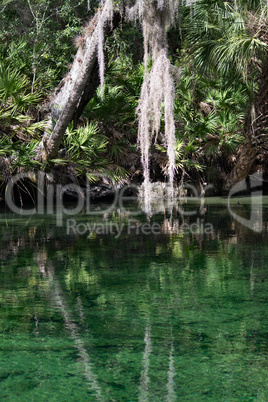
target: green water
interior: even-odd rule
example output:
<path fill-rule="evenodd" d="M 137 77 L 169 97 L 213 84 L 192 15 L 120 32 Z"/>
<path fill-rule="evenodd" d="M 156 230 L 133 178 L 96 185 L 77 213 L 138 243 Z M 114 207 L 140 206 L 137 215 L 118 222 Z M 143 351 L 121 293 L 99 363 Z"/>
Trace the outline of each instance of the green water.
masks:
<path fill-rule="evenodd" d="M 177 228 L 183 222 L 180 216 L 174 217 L 172 221 L 162 214 L 155 215 L 149 225 L 155 224 L 160 233 L 152 234 L 148 225 L 145 234 L 134 228 L 128 229 L 129 217 L 116 211 L 103 217 L 81 215 L 72 217 L 79 223 L 99 224 L 90 233 L 67 233 L 67 216 L 60 225 L 55 215 L 25 217 L 1 212 L 0 301 L 0 398 L 9 401 L 201 401 L 268 401 L 268 253 L 267 234 L 268 216 L 266 204 L 262 206 L 261 229 L 257 233 L 246 227 L 229 214 L 225 201 L 212 199 L 208 201 L 203 215 L 186 217 L 187 225 L 199 221 L 194 234 Z M 234 210 L 245 218 L 250 217 L 247 200 L 234 203 Z M 136 228 L 147 223 L 145 215 L 136 215 L 133 221 Z M 214 231 L 204 234 L 199 222 L 212 225 Z M 123 224 L 120 235 L 111 232 L 111 224 Z M 100 232 L 103 227 L 108 228 L 104 234 Z"/>

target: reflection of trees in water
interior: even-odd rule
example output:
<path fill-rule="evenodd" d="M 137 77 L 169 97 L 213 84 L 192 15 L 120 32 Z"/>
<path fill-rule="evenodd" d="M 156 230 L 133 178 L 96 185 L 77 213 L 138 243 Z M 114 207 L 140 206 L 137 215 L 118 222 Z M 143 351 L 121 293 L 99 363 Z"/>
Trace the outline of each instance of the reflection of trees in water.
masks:
<path fill-rule="evenodd" d="M 84 366 L 84 374 L 90 387 L 94 392 L 97 400 L 104 400 L 102 393 L 106 391 L 101 390 L 97 377 L 94 373 L 96 369 L 91 361 L 90 357 L 82 337 L 80 335 L 81 328 L 75 322 L 74 317 L 71 312 L 59 282 L 54 274 L 55 270 L 51 261 L 47 260 L 47 253 L 39 254 L 38 263 L 40 271 L 44 277 L 48 279 L 50 286 L 52 305 L 58 307 L 63 317 L 65 326 L 74 341 L 75 347 L 78 349 L 79 355 Z M 144 339 L 145 347 L 142 360 L 142 369 L 140 378 L 139 395 L 139 401 L 146 401 L 150 400 L 150 378 L 149 374 L 150 366 L 150 356 L 152 353 L 151 328 L 150 324 L 145 325 L 145 335 Z M 166 401 L 175 401 L 177 397 L 174 388 L 175 367 L 174 364 L 174 351 L 173 340 L 170 347 L 169 362 L 169 367 L 167 375 L 167 392 Z M 75 309 L 79 316 L 80 320 L 79 324 L 82 326 L 84 332 L 89 336 L 89 330 L 85 320 L 85 316 L 81 298 L 78 295 Z"/>
<path fill-rule="evenodd" d="M 256 348 L 254 337 L 249 337 L 248 317 L 241 312 L 236 317 L 236 312 L 226 313 L 222 320 L 237 319 L 239 336 L 235 346 L 228 342 L 218 328 L 219 318 L 213 309 L 215 302 L 225 312 L 222 304 L 226 303 L 226 310 L 231 303 L 228 296 L 247 301 L 250 288 L 252 298 L 257 290 L 256 285 L 259 281 L 268 279 L 268 274 L 266 269 L 268 253 L 258 254 L 248 231 L 224 216 L 218 216 L 218 222 L 224 221 L 225 227 L 220 227 L 212 238 L 200 235 L 162 234 L 154 237 L 144 236 L 123 237 L 118 239 L 102 236 L 97 236 L 90 240 L 82 236 L 68 238 L 62 237 L 60 230 L 40 222 L 31 227 L 10 224 L 6 231 L 9 238 L 1 237 L 3 254 L 0 262 L 1 276 L 3 285 L 2 300 L 4 304 L 6 295 L 11 302 L 4 282 L 11 276 L 22 278 L 25 282 L 24 292 L 19 294 L 15 304 L 25 306 L 30 305 L 38 292 L 58 308 L 64 320 L 64 325 L 74 342 L 74 346 L 78 351 L 87 381 L 96 396 L 101 400 L 106 393 L 98 380 L 97 369 L 94 365 L 94 346 L 90 355 L 82 334 L 90 334 L 93 339 L 98 330 L 87 327 L 87 311 L 83 307 L 89 298 L 93 299 L 98 311 L 93 313 L 100 319 L 96 329 L 101 329 L 104 339 L 110 339 L 120 331 L 126 331 L 125 338 L 135 336 L 129 328 L 130 318 L 134 316 L 139 322 L 139 329 L 136 335 L 140 343 L 140 374 L 137 380 L 140 400 L 148 399 L 153 386 L 152 380 L 155 367 L 152 357 L 159 347 L 154 337 L 159 332 L 156 323 L 161 322 L 167 328 L 161 332 L 161 342 L 166 342 L 165 367 L 166 386 L 163 391 L 168 401 L 176 400 L 175 382 L 179 374 L 175 369 L 175 360 L 179 347 L 169 337 L 170 322 L 180 323 L 174 331 L 176 339 L 180 338 L 180 350 L 202 350 L 204 339 L 210 338 L 209 349 L 230 355 L 231 360 L 234 347 L 242 349 Z M 33 316 L 37 323 L 38 318 L 47 315 L 46 308 L 39 305 L 35 310 Z M 265 233 L 251 235 L 260 248 L 265 244 Z M 208 297 L 204 315 L 199 304 L 205 293 Z M 193 318 L 181 322 L 182 317 L 190 311 Z M 243 278 L 248 278 L 241 287 L 236 284 Z M 67 297 L 73 291 L 73 306 Z M 204 327 L 199 328 L 199 323 L 208 321 Z M 123 364 L 118 353 L 118 365 Z M 125 349 L 123 340 L 120 351 Z M 258 326 L 258 317 L 254 320 Z"/>
<path fill-rule="evenodd" d="M 167 385 L 167 396 L 166 400 L 169 402 L 173 402 L 173 401 L 177 400 L 177 396 L 174 388 L 176 371 L 175 367 L 174 358 L 174 345 L 172 340 L 170 351 L 169 360 L 168 380 Z"/>
<path fill-rule="evenodd" d="M 139 402 L 151 401 L 150 386 L 150 378 L 149 374 L 150 364 L 150 357 L 153 352 L 153 348 L 151 336 L 151 325 L 149 321 L 145 327 L 145 331 L 144 344 L 145 344 L 142 361 L 142 369 L 140 378 L 139 393 Z M 176 400 L 177 396 L 175 390 L 175 380 L 174 380 L 176 373 L 174 362 L 174 346 L 172 340 L 170 348 L 169 361 L 169 366 L 167 374 L 167 386 L 166 384 L 167 391 L 165 401 L 172 402 Z M 163 395 L 165 392 L 163 388 Z"/>
<path fill-rule="evenodd" d="M 0 245 L 1 249 L 0 260 L 16 259 L 19 264 L 25 263 L 30 266 L 33 256 L 37 255 L 37 260 L 44 252 L 48 253 L 50 259 L 55 259 L 66 268 L 65 282 L 70 290 L 78 282 L 89 285 L 93 283 L 101 283 L 103 273 L 99 268 L 107 269 L 117 267 L 123 259 L 134 270 L 142 264 L 145 268 L 153 262 L 159 263 L 165 262 L 167 258 L 174 264 L 179 263 L 186 279 L 191 280 L 191 270 L 197 259 L 202 262 L 203 276 L 207 278 L 208 283 L 217 283 L 220 287 L 220 281 L 226 273 L 233 269 L 235 258 L 240 265 L 242 259 L 244 266 L 251 260 L 251 286 L 254 287 L 254 279 L 258 280 L 258 274 L 255 269 L 256 256 L 252 245 L 256 244 L 259 248 L 266 243 L 267 232 L 255 233 L 234 220 L 226 212 L 226 207 L 221 207 L 209 205 L 206 213 L 208 221 L 212 223 L 214 230 L 213 234 L 207 235 L 200 233 L 184 234 L 178 231 L 178 218 L 157 217 L 156 222 L 162 223 L 162 233 L 154 236 L 136 235 L 131 236 L 131 240 L 126 234 L 118 238 L 112 236 L 98 235 L 88 240 L 85 236 L 61 236 L 65 228 L 57 228 L 50 219 L 40 217 L 36 219 L 12 217 L 12 220 L 6 220 L 6 224 L 1 227 Z M 28 270 L 22 270 L 20 275 L 28 277 L 33 274 Z M 257 265 L 265 265 L 265 256 L 260 259 Z M 114 213 L 113 219 L 117 221 L 122 219 Z M 14 269 L 19 270 L 13 261 Z M 158 273 L 160 283 L 162 274 Z M 242 254 L 240 246 L 244 248 Z M 191 222 L 189 217 L 186 221 Z M 245 244 L 249 246 L 244 249 Z"/>
<path fill-rule="evenodd" d="M 150 381 L 149 374 L 150 356 L 152 352 L 151 335 L 151 329 L 150 324 L 148 324 L 145 329 L 145 335 L 144 339 L 145 347 L 143 355 L 142 364 L 142 370 L 140 379 L 139 394 L 139 401 L 141 402 L 150 400 L 149 399 L 149 383 Z"/>
<path fill-rule="evenodd" d="M 226 211 L 226 207 L 222 208 L 209 205 L 207 209 L 208 220 L 214 226 L 214 233 L 208 236 L 203 233 L 187 233 L 183 235 L 178 229 L 178 217 L 170 218 L 158 217 L 156 221 L 162 224 L 162 231 L 161 235 L 149 236 L 140 234 L 131 236 L 131 242 L 128 235 L 124 234 L 117 239 L 113 236 L 97 235 L 89 240 L 84 236 L 62 236 L 62 232 L 65 232 L 65 228 L 57 228 L 50 219 L 45 219 L 41 217 L 34 219 L 27 218 L 23 219 L 12 217 L 12 220 L 6 220 L 6 224 L 1 226 L 0 239 L 1 254 L 0 261 L 16 257 L 21 260 L 29 259 L 29 264 L 33 255 L 45 249 L 52 258 L 57 254 L 62 254 L 62 259 L 66 258 L 66 248 L 68 258 L 81 260 L 80 271 L 88 266 L 92 269 L 101 262 L 101 266 L 107 268 L 120 262 L 122 258 L 129 258 L 133 266 L 140 263 L 140 254 L 146 259 L 146 255 L 150 255 L 150 260 L 156 258 L 159 263 L 168 255 L 175 259 L 187 258 L 189 260 L 199 253 L 202 258 L 206 258 L 212 248 L 214 254 L 224 258 L 230 253 L 237 253 L 239 258 L 240 251 L 236 246 L 248 244 L 247 260 L 253 252 L 251 244 L 265 245 L 267 234 L 267 229 L 260 233 L 255 233 L 234 220 Z M 85 258 L 81 258 L 80 251 L 86 249 Z M 187 218 L 186 222 L 191 223 L 191 219 Z M 243 211 L 243 205 L 239 207 Z M 98 271 L 94 280 L 98 277 Z M 127 248 L 128 254 L 124 253 Z M 119 219 L 116 215 L 114 219 Z M 193 217 L 192 221 L 197 218 Z"/>
<path fill-rule="evenodd" d="M 54 268 L 51 261 L 43 260 L 40 265 L 40 271 L 42 275 L 47 276 L 50 285 L 51 293 L 51 297 L 53 304 L 58 307 L 63 317 L 65 326 L 69 332 L 79 353 L 80 358 L 82 363 L 84 367 L 84 374 L 91 389 L 94 391 L 96 399 L 102 401 L 103 399 L 100 386 L 99 386 L 97 378 L 93 371 L 93 365 L 91 361 L 90 357 L 83 340 L 79 333 L 80 329 L 76 323 L 71 313 L 66 300 L 62 289 L 59 282 L 54 274 Z M 79 306 L 80 316 L 83 320 L 83 307 L 80 299 L 78 302 Z M 86 324 L 83 322 L 84 326 Z"/>

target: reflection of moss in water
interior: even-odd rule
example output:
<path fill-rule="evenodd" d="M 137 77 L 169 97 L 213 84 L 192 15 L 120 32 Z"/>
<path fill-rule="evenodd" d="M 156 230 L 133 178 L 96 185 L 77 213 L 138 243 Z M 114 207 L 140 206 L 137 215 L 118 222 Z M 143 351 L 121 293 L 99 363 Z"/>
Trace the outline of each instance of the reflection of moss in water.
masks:
<path fill-rule="evenodd" d="M 8 226 L 1 226 L 1 244 L 4 256 L 0 261 L 0 326 L 2 333 L 0 340 L 0 397 L 21 400 L 94 400 L 96 392 L 91 389 L 85 375 L 85 365 L 81 356 L 81 351 L 89 356 L 92 372 L 105 400 L 138 400 L 141 396 L 141 378 L 146 366 L 148 400 L 164 400 L 169 396 L 169 400 L 194 400 L 267 400 L 268 340 L 266 328 L 268 323 L 267 302 L 268 286 L 266 234 L 258 234 L 253 237 L 247 229 L 234 230 L 232 221 L 221 206 L 214 205 L 208 208 L 207 219 L 214 223 L 214 236 L 166 234 L 155 236 L 124 236 L 118 239 L 107 236 L 97 236 L 89 240 L 84 236 L 65 237 L 64 228 L 55 227 L 51 218 L 25 220 L 7 219 Z M 150 353 L 145 354 L 146 343 L 145 337 L 148 324 L 150 329 Z M 160 223 L 161 215 L 154 218 Z"/>

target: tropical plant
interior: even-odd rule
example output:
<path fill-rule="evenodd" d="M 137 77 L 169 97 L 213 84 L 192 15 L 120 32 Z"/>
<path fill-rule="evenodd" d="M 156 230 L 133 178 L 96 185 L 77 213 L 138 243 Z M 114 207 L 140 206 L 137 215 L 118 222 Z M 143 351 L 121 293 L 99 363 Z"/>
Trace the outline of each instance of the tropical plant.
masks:
<path fill-rule="evenodd" d="M 87 160 L 89 164 L 94 156 L 95 157 L 99 154 L 105 152 L 107 144 L 107 140 L 104 136 L 99 133 L 98 127 L 96 123 L 87 124 L 74 130 L 73 131 L 72 124 L 70 124 L 67 130 L 66 136 L 66 140 L 67 150 L 68 154 L 72 160 L 78 162 L 82 160 Z"/>
<path fill-rule="evenodd" d="M 231 170 L 235 159 L 228 157 L 244 147 L 248 147 L 242 154 L 246 173 L 256 157 L 257 148 L 252 145 L 266 136 L 267 74 L 267 12 L 266 1 L 244 1 L 228 2 L 204 0 L 186 2 L 187 6 L 178 6 L 178 1 L 126 1 L 126 9 L 121 8 L 122 2 L 105 1 L 98 10 L 87 11 L 84 3 L 71 7 L 71 2 L 21 1 L 8 0 L 0 6 L 0 19 L 3 28 L 0 34 L 0 111 L 2 155 L 10 157 L 14 148 L 15 154 L 26 152 L 32 157 L 34 150 L 29 144 L 40 138 L 44 123 L 38 121 L 36 107 L 42 100 L 39 89 L 43 94 L 52 89 L 56 81 L 66 70 L 73 51 L 71 39 L 78 31 L 83 35 L 75 41 L 79 47 L 69 74 L 58 87 L 61 98 L 57 117 L 60 121 L 47 136 L 44 144 L 51 143 L 49 160 L 58 163 L 74 163 L 78 173 L 82 175 L 107 169 L 113 172 L 137 164 L 136 137 L 139 129 L 139 142 L 144 170 L 148 173 L 150 156 L 155 154 L 154 140 L 162 161 L 169 159 L 164 168 L 171 178 L 173 167 L 179 171 L 215 165 L 220 170 L 224 159 L 227 174 Z M 94 12 L 95 16 L 82 33 L 81 22 Z M 144 35 L 144 49 L 141 41 L 142 35 L 139 24 L 130 25 L 129 20 L 140 19 Z M 75 113 L 88 102 L 80 120 L 74 119 Z M 95 121 L 100 129 L 90 136 L 89 132 L 95 132 L 87 121 Z M 91 52 L 85 60 L 86 40 L 92 44 Z M 98 81 L 98 58 L 102 86 L 95 92 Z M 70 126 L 64 137 L 67 125 L 73 118 L 75 130 Z M 123 17 L 121 29 L 114 29 L 119 26 L 120 11 Z M 111 30 L 111 7 L 115 13 Z M 167 36 L 166 32 L 173 23 L 173 32 Z M 103 81 L 104 66 L 107 70 L 105 85 Z M 108 38 L 106 48 L 102 48 L 107 33 Z M 145 53 L 145 66 L 140 63 Z M 254 121 L 255 138 L 251 135 Z M 19 16 L 17 8 L 26 12 Z M 83 70 L 84 76 L 76 75 Z M 53 143 L 54 133 L 58 140 Z M 179 23 L 174 17 L 179 15 Z M 165 139 L 165 133 L 171 134 Z M 25 149 L 21 146 L 25 142 Z"/>
<path fill-rule="evenodd" d="M 230 141 L 232 151 L 238 151 L 239 147 L 234 144 L 241 145 L 241 138 L 244 139 L 239 156 L 233 170 L 226 179 L 227 188 L 246 177 L 256 158 L 257 153 L 265 151 L 265 147 L 257 147 L 259 139 L 263 142 L 267 123 L 267 106 L 268 102 L 267 79 L 267 4 L 263 1 L 213 2 L 209 0 L 201 0 L 196 4 L 195 13 L 188 17 L 187 31 L 186 36 L 191 48 L 191 57 L 196 68 L 208 77 L 216 77 L 216 73 L 224 78 L 229 87 L 234 86 L 237 90 L 237 83 L 244 85 L 248 83 L 253 83 L 248 100 L 248 118 L 241 120 L 241 114 L 238 120 L 241 124 L 240 129 L 233 118 L 224 113 L 224 96 L 233 96 L 233 90 L 221 93 L 222 101 L 221 124 L 227 128 L 228 135 L 224 137 L 229 139 L 237 133 L 236 140 L 240 137 L 238 141 Z M 230 125 L 233 130 L 230 132 Z M 245 110 L 241 113 L 245 115 Z"/>
<path fill-rule="evenodd" d="M 22 74 L 20 70 L 14 69 L 10 66 L 5 65 L 4 63 L 0 61 L 0 91 L 1 107 L 10 112 L 10 116 L 14 116 L 17 112 L 27 112 L 32 106 L 40 101 L 40 95 L 37 93 L 29 93 L 29 80 L 26 76 Z"/>
<path fill-rule="evenodd" d="M 251 32 L 249 25 L 249 13 L 258 13 L 260 20 L 264 17 L 262 12 L 261 14 L 256 6 L 256 2 L 247 2 L 242 1 L 234 2 L 228 2 L 205 0 L 201 0 L 196 3 L 195 10 L 195 14 L 191 13 L 186 9 L 188 15 L 185 19 L 185 28 L 187 27 L 186 35 L 187 41 L 191 46 L 191 52 L 194 56 L 195 66 L 202 69 L 203 72 L 219 72 L 233 81 L 234 76 L 230 74 L 238 74 L 245 79 L 252 70 L 252 65 L 262 58 L 266 48 L 266 44 L 258 37 L 257 32 Z"/>
<path fill-rule="evenodd" d="M 74 130 L 71 122 L 67 130 L 64 142 L 67 159 L 52 159 L 52 162 L 57 163 L 66 163 L 66 161 L 74 163 L 76 171 L 81 176 L 86 175 L 90 181 L 95 181 L 101 174 L 110 178 L 114 182 L 126 179 L 128 174 L 123 168 L 118 165 L 114 164 L 107 153 L 107 146 L 109 141 L 107 137 L 99 132 L 99 129 L 97 123 L 88 123 L 84 126 L 81 126 Z"/>
<path fill-rule="evenodd" d="M 19 169 L 31 169 L 41 166 L 36 160 L 36 148 L 40 140 L 40 135 L 45 126 L 45 121 L 34 121 L 31 115 L 41 98 L 40 93 L 37 92 L 31 93 L 31 81 L 23 72 L 25 68 L 25 64 L 20 60 L 15 61 L 15 57 L 11 57 L 6 60 L 1 58 L 5 52 L 0 52 L 0 122 L 1 126 L 0 133 L 0 155 L 5 158 L 1 161 L 4 162 L 6 174 L 5 175 L 5 180 Z"/>
<path fill-rule="evenodd" d="M 137 105 L 137 98 L 128 92 L 128 88 L 127 84 L 128 80 L 126 78 L 126 85 L 105 85 L 102 91 L 100 87 L 97 90 L 95 95 L 92 99 L 87 106 L 84 114 L 87 118 L 96 120 L 100 122 L 107 123 L 111 124 L 112 123 L 117 127 L 122 127 L 130 122 L 133 123 L 134 118 L 135 114 L 135 105 Z"/>
<path fill-rule="evenodd" d="M 175 148 L 175 161 L 176 171 L 180 170 L 184 175 L 184 172 L 189 170 L 194 169 L 201 172 L 204 168 L 198 161 L 195 154 L 189 152 L 193 144 L 190 142 L 186 145 L 185 141 L 180 139 L 176 139 Z M 163 146 L 157 144 L 156 147 L 159 151 L 166 154 L 168 150 Z M 168 161 L 161 165 L 163 171 L 167 176 L 167 169 Z M 196 150 L 196 146 L 193 146 L 194 150 Z"/>

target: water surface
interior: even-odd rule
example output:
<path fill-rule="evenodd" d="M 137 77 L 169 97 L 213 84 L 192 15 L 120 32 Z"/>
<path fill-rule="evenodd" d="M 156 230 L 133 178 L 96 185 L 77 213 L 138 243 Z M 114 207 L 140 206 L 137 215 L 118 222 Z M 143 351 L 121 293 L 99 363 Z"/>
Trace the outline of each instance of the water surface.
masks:
<path fill-rule="evenodd" d="M 136 228 L 148 223 L 143 214 L 130 217 L 118 210 L 105 215 L 64 217 L 61 227 L 55 215 L 37 215 L 30 218 L 1 212 L 0 303 L 0 398 L 4 400 L 77 401 L 89 400 L 112 401 L 235 401 L 268 400 L 268 276 L 267 215 L 266 200 L 262 206 L 261 222 L 262 230 L 255 231 L 238 222 L 230 213 L 224 200 L 210 199 L 201 214 L 182 218 L 179 214 L 172 219 L 164 214 L 154 215 L 145 233 Z M 233 203 L 233 210 L 242 217 L 250 219 L 249 203 L 242 199 Z M 67 232 L 67 220 L 71 218 L 75 219 L 77 224 L 89 225 L 90 229 L 84 233 Z M 189 225 L 198 222 L 194 232 L 179 230 L 183 222 Z M 122 225 L 121 234 L 110 232 L 114 224 Z M 210 223 L 213 232 L 204 233 L 204 225 Z M 150 229 L 153 223 L 159 230 L 154 234 Z M 131 228 L 127 225 L 131 218 Z"/>

